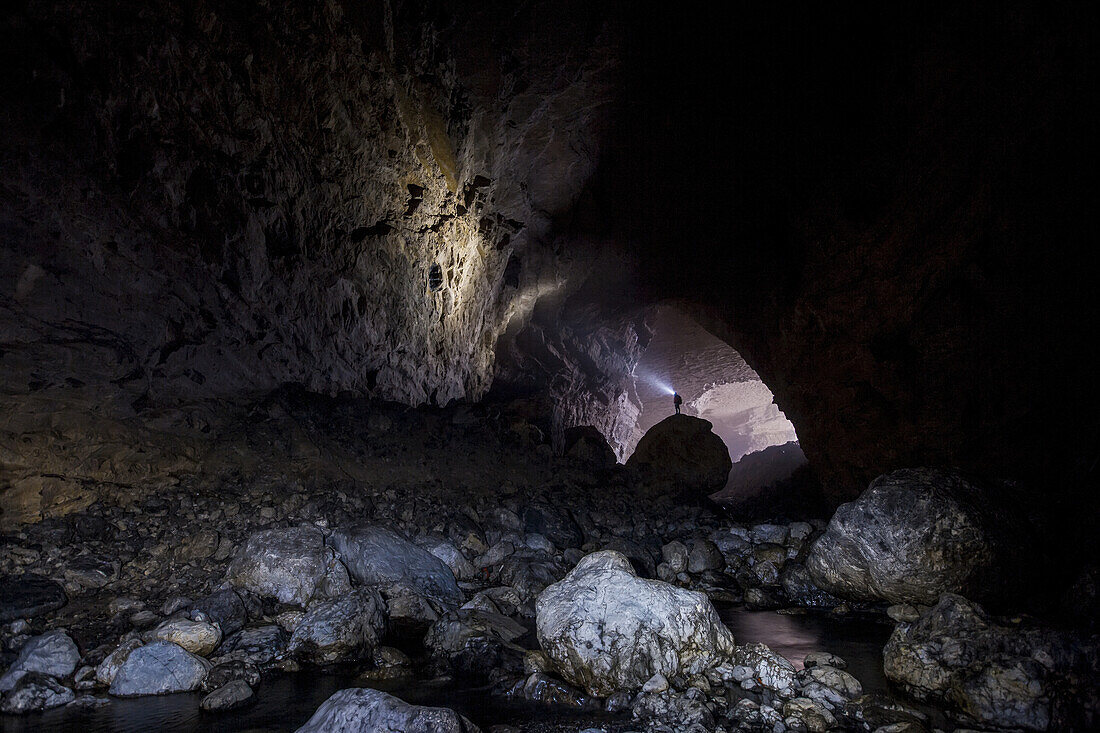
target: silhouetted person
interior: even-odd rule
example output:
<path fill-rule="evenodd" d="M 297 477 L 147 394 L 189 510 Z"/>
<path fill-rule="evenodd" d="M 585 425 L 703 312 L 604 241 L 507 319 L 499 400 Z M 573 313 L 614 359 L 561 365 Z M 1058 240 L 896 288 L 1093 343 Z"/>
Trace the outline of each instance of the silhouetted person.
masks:
<path fill-rule="evenodd" d="M 681 406 L 683 401 L 681 397 L 678 393 L 674 393 L 674 406 L 676 414 L 680 414 L 681 410 Z"/>

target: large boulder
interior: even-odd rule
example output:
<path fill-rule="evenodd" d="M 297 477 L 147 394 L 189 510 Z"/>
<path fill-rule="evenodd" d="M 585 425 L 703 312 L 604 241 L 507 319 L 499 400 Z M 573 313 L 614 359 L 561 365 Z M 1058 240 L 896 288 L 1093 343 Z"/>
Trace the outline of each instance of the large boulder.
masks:
<path fill-rule="evenodd" d="M 734 641 L 705 594 L 686 590 L 660 581 L 638 578 L 628 558 L 616 551 L 601 551 L 586 556 L 564 579 L 546 588 L 535 603 L 538 641 L 564 679 L 602 698 L 620 690 L 636 691 L 658 672 L 668 678 L 699 673 L 721 663 L 734 652 Z"/>
<path fill-rule="evenodd" d="M 331 542 L 346 566 L 353 579 L 362 584 L 376 588 L 386 595 L 391 588 L 400 591 L 399 595 L 406 595 L 409 588 L 445 609 L 453 609 L 462 603 L 464 598 L 451 569 L 439 558 L 383 525 L 369 523 L 339 530 L 332 535 Z"/>
<path fill-rule="evenodd" d="M 684 493 L 698 497 L 704 497 L 723 488 L 727 481 L 732 465 L 728 449 L 722 439 L 711 430 L 712 424 L 706 420 L 685 415 L 673 415 L 651 427 L 641 439 L 626 465 L 638 485 L 651 491 Z"/>
<path fill-rule="evenodd" d="M 1100 688 L 1100 638 L 990 617 L 980 606 L 954 594 L 944 594 L 936 605 L 911 622 L 898 624 L 884 648 L 884 671 L 890 680 L 914 697 L 950 703 L 969 717 L 983 726 L 1037 730 L 1085 730 L 1100 720 L 1100 702 L 1088 692 Z"/>
<path fill-rule="evenodd" d="M 66 687 L 50 676 L 34 672 L 29 672 L 18 680 L 11 690 L 7 691 L 0 702 L 0 712 L 11 714 L 22 714 L 40 711 L 65 705 L 73 701 L 75 696 L 72 690 Z"/>
<path fill-rule="evenodd" d="M 299 728 L 297 733 L 359 733 L 363 731 L 401 731 L 407 733 L 479 733 L 479 728 L 461 715 L 450 709 L 411 705 L 380 690 L 364 688 L 352 688 L 336 692 L 322 704 L 306 724 Z"/>
<path fill-rule="evenodd" d="M 25 643 L 15 661 L 0 679 L 0 692 L 10 691 L 22 677 L 29 673 L 39 673 L 53 677 L 62 678 L 71 675 L 80 659 L 80 653 L 75 643 L 64 631 L 56 630 L 32 638 Z"/>
<path fill-rule="evenodd" d="M 232 584 L 261 596 L 304 607 L 316 597 L 336 597 L 350 588 L 346 570 L 336 558 L 333 548 L 326 546 L 323 533 L 314 526 L 304 525 L 298 527 L 266 530 L 254 533 L 237 553 L 228 570 L 227 579 Z"/>
<path fill-rule="evenodd" d="M 375 589 L 359 588 L 336 600 L 315 602 L 295 628 L 288 646 L 290 653 L 306 661 L 317 664 L 329 664 L 348 661 L 355 661 L 371 655 L 385 631 L 386 621 L 384 602 Z"/>
<path fill-rule="evenodd" d="M 994 499 L 954 473 L 923 468 L 896 471 L 876 478 L 858 499 L 838 507 L 825 532 L 812 546 L 806 565 L 815 584 L 827 592 L 852 599 L 934 604 L 942 592 L 954 592 L 977 598 L 1005 597 L 1021 575 L 1020 566 L 1012 561 L 1016 552 L 1009 543 L 1026 544 L 1026 534 L 1006 511 L 996 510 Z"/>
<path fill-rule="evenodd" d="M 194 691 L 198 689 L 212 665 L 202 658 L 188 652 L 177 644 L 166 641 L 157 641 L 132 651 L 115 675 L 109 690 L 110 695 L 121 697 L 132 697 Z"/>

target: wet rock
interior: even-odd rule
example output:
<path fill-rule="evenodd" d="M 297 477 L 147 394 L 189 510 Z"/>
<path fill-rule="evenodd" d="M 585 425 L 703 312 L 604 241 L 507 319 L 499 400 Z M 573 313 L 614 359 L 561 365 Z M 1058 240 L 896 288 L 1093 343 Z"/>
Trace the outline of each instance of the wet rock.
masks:
<path fill-rule="evenodd" d="M 194 620 L 217 624 L 222 632 L 223 636 L 227 637 L 243 628 L 248 621 L 249 615 L 247 607 L 244 601 L 238 593 L 230 589 L 224 589 L 199 600 L 191 605 L 191 615 Z"/>
<path fill-rule="evenodd" d="M 825 608 L 831 608 L 840 605 L 842 601 L 835 596 L 819 588 L 815 585 L 809 572 L 803 564 L 795 562 L 789 562 L 784 565 L 779 575 L 780 584 L 787 598 L 791 603 L 799 606 Z"/>
<path fill-rule="evenodd" d="M 999 620 L 988 615 L 980 606 L 954 594 L 945 594 L 915 622 L 898 624 L 884 648 L 884 670 L 888 678 L 914 697 L 949 701 L 982 725 L 1047 730 L 1050 726 L 1054 708 L 1064 704 L 1080 709 L 1089 698 L 1081 692 L 1095 688 L 1100 680 L 1100 637 Z M 1090 713 L 1096 718 L 1100 710 Z"/>
<path fill-rule="evenodd" d="M 899 728 L 906 733 L 925 733 L 928 716 L 921 712 L 890 697 L 878 694 L 865 694 L 847 703 L 842 711 L 844 719 L 850 726 L 877 731 L 892 725 L 912 727 L 908 729 Z"/>
<path fill-rule="evenodd" d="M 248 705 L 252 700 L 254 695 L 252 687 L 242 679 L 236 679 L 210 693 L 201 700 L 200 707 L 204 710 L 213 712 L 234 710 Z"/>
<path fill-rule="evenodd" d="M 193 691 L 199 688 L 211 665 L 203 659 L 188 652 L 176 644 L 165 641 L 157 641 L 134 650 L 119 669 L 109 689 L 111 695 L 121 697 L 131 697 Z"/>
<path fill-rule="evenodd" d="M 436 659 L 444 662 L 457 673 L 480 679 L 486 678 L 493 669 L 510 670 L 522 670 L 525 650 L 514 642 L 528 633 L 528 629 L 510 618 L 494 612 L 475 609 L 461 609 L 445 615 L 430 628 L 424 639 L 424 644 Z"/>
<path fill-rule="evenodd" d="M 268 665 L 282 655 L 287 646 L 288 636 L 279 625 L 270 625 L 243 629 L 226 638 L 222 644 L 217 659 L 219 664 L 233 661 L 259 666 Z"/>
<path fill-rule="evenodd" d="M 686 590 L 658 581 L 638 578 L 626 557 L 611 550 L 589 554 L 561 581 L 548 587 L 538 598 L 536 623 L 539 643 L 566 681 L 586 689 L 590 694 L 604 697 L 620 689 L 637 690 L 656 673 L 672 676 L 698 673 L 721 662 L 733 652 L 733 639 L 704 594 Z"/>
<path fill-rule="evenodd" d="M 0 712 L 11 714 L 23 714 L 40 711 L 68 704 L 74 700 L 75 696 L 72 690 L 61 684 L 51 676 L 35 672 L 29 672 L 18 679 L 14 686 L 4 693 L 0 706 Z"/>
<path fill-rule="evenodd" d="M 955 592 L 978 598 L 1004 593 L 1018 584 L 1021 566 L 1011 561 L 1010 544 L 1026 545 L 1026 534 L 980 490 L 954 473 L 924 468 L 896 471 L 876 478 L 859 498 L 838 508 L 823 535 L 815 542 L 805 563 L 817 587 L 848 598 L 931 604 L 944 592 Z"/>
<path fill-rule="evenodd" d="M 204 622 L 193 621 L 186 619 L 174 619 L 163 623 L 154 630 L 154 638 L 175 643 L 191 653 L 201 656 L 208 656 L 216 649 L 222 638 L 220 627 Z"/>
<path fill-rule="evenodd" d="M 80 659 L 80 653 L 76 645 L 64 631 L 56 630 L 32 638 L 23 645 L 15 661 L 0 679 L 0 691 L 5 692 L 12 689 L 24 675 L 34 672 L 62 679 L 72 674 Z"/>
<path fill-rule="evenodd" d="M 745 682 L 750 681 L 771 691 L 782 698 L 793 698 L 797 687 L 796 670 L 790 662 L 760 642 L 737 647 L 733 659 L 739 667 L 747 669 L 748 673 L 742 680 L 742 687 L 746 687 Z"/>
<path fill-rule="evenodd" d="M 410 705 L 382 691 L 364 688 L 340 690 L 325 701 L 305 725 L 298 729 L 297 733 L 359 733 L 363 731 L 421 731 L 425 733 L 479 733 L 479 728 L 462 716 L 450 709 Z"/>
<path fill-rule="evenodd" d="M 261 678 L 260 670 L 255 665 L 241 661 L 235 660 L 218 664 L 212 668 L 202 682 L 201 688 L 203 692 L 209 693 L 223 687 L 236 680 L 240 680 L 253 688 L 259 685 Z"/>
<path fill-rule="evenodd" d="M 807 681 L 811 680 L 825 687 L 835 690 L 848 699 L 853 699 L 863 695 L 862 684 L 852 675 L 837 668 L 825 665 L 817 665 L 805 670 L 800 676 Z"/>
<path fill-rule="evenodd" d="M 666 726 L 676 731 L 704 731 L 713 730 L 715 722 L 713 712 L 705 701 L 691 695 L 671 692 L 649 693 L 642 692 L 634 701 L 631 708 L 633 720 L 644 721 L 649 725 L 658 724 Z"/>
<path fill-rule="evenodd" d="M 537 670 L 521 681 L 508 693 L 509 697 L 551 705 L 573 708 L 583 708 L 592 705 L 593 701 L 582 692 Z"/>
<path fill-rule="evenodd" d="M 295 629 L 288 646 L 288 652 L 303 660 L 316 664 L 326 664 L 358 660 L 371 655 L 386 628 L 385 603 L 374 589 L 359 588 L 336 600 L 317 601 L 310 605 L 305 616 Z"/>
<path fill-rule="evenodd" d="M 626 463 L 627 468 L 643 488 L 657 492 L 685 492 L 696 498 L 701 498 L 722 488 L 726 483 L 732 464 L 728 450 L 723 441 L 711 431 L 712 425 L 709 421 L 685 415 L 673 415 L 658 423 L 647 431 Z"/>
<path fill-rule="evenodd" d="M 20 575 L 8 575 L 0 576 L 0 623 L 5 623 L 19 618 L 32 619 L 62 607 L 67 603 L 68 599 L 61 585 L 39 574 L 29 573 Z"/>
<path fill-rule="evenodd" d="M 263 597 L 276 599 L 280 602 L 305 607 L 314 597 L 335 597 L 350 588 L 346 569 L 336 558 L 332 548 L 326 546 L 322 532 L 314 526 L 303 525 L 295 528 L 265 530 L 253 534 L 239 551 L 230 566 L 226 578 L 232 584 Z"/>
<path fill-rule="evenodd" d="M 133 651 L 141 647 L 143 643 L 140 638 L 131 638 L 124 641 L 101 662 L 96 669 L 96 678 L 99 683 L 109 686 L 113 681 L 119 670 Z"/>
<path fill-rule="evenodd" d="M 346 565 L 351 576 L 359 583 L 377 588 L 385 595 L 388 587 L 395 584 L 414 589 L 421 595 L 445 608 L 455 608 L 463 602 L 464 598 L 449 567 L 441 560 L 391 529 L 378 524 L 363 524 L 350 528 L 338 530 L 331 536 L 331 543 Z"/>

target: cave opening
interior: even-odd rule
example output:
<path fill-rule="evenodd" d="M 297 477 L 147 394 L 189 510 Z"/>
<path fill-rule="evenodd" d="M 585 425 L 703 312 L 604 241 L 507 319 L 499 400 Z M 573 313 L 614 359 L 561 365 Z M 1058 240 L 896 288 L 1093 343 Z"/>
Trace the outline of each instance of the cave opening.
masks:
<path fill-rule="evenodd" d="M 1097 4 L 844 8 L 807 3 L 738 5 L 734 15 L 582 0 L 532 0 L 519 5 L 386 2 L 266 3 L 36 0 L 0 13 L 0 93 L 6 128 L 0 139 L 0 728 L 6 731 L 263 730 L 403 729 L 429 716 L 440 731 L 1095 730 L 1100 719 L 1100 545 L 1090 520 L 1099 513 L 1100 392 L 1087 346 L 1097 327 L 1095 124 L 1082 110 L 1097 91 Z"/>

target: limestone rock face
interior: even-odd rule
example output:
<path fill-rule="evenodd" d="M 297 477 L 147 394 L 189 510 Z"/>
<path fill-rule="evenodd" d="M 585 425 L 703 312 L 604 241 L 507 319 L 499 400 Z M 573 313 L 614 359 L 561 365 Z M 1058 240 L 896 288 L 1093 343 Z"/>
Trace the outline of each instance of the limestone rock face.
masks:
<path fill-rule="evenodd" d="M 111 695 L 122 697 L 131 697 L 193 691 L 198 689 L 211 666 L 207 661 L 188 652 L 178 645 L 167 641 L 157 641 L 135 650 L 131 653 L 118 671 L 109 689 Z"/>
<path fill-rule="evenodd" d="M 311 604 L 305 616 L 294 629 L 288 647 L 290 653 L 312 663 L 323 664 L 357 660 L 369 656 L 377 645 L 386 627 L 385 604 L 378 592 L 372 589 L 359 588 L 336 600 L 322 600 Z"/>
<path fill-rule="evenodd" d="M 332 547 L 337 551 L 355 582 L 377 588 L 385 594 L 392 588 L 399 588 L 402 592 L 398 595 L 407 595 L 406 589 L 411 589 L 423 596 L 444 606 L 457 607 L 464 600 L 451 569 L 440 559 L 389 528 L 376 524 L 365 524 L 338 530 L 331 536 Z"/>
<path fill-rule="evenodd" d="M 1018 578 L 1020 568 L 1012 564 L 1007 545 L 1026 543 L 1026 536 L 1010 519 L 995 510 L 991 501 L 958 475 L 933 469 L 906 469 L 878 477 L 858 499 L 839 507 L 823 535 L 814 543 L 806 564 L 815 584 L 825 591 L 850 598 L 933 604 L 943 592 L 956 592 L 978 597 L 1004 596 Z"/>
<path fill-rule="evenodd" d="M 3 19 L 12 59 L 5 87 L 9 126 L 0 147 L 1 206 L 0 283 L 0 372 L 5 375 L 3 451 L 14 480 L 0 495 L 4 521 L 28 521 L 85 508 L 106 490 L 94 482 L 159 483 L 202 466 L 187 417 L 162 411 L 156 432 L 142 429 L 141 411 L 265 393 L 285 383 L 327 394 L 347 392 L 416 405 L 482 397 L 493 379 L 497 339 L 527 319 L 539 294 L 560 288 L 559 258 L 547 235 L 555 219 L 570 210 L 596 167 L 614 67 L 614 32 L 589 3 L 538 3 L 525 8 L 525 21 L 489 8 L 390 14 L 385 3 L 302 5 L 284 0 L 231 13 L 172 1 L 150 6 L 123 0 L 96 7 L 52 0 Z M 93 79 L 77 69 L 91 58 L 102 72 Z"/>
<path fill-rule="evenodd" d="M 728 450 L 722 440 L 711 431 L 711 422 L 686 415 L 672 415 L 654 426 L 644 435 L 626 464 L 641 484 L 653 490 L 667 490 L 682 491 L 702 497 L 721 489 L 725 484 L 732 466 Z"/>
<path fill-rule="evenodd" d="M 60 678 L 71 675 L 80 659 L 80 654 L 75 642 L 63 631 L 52 631 L 30 639 L 25 643 L 16 659 L 0 679 L 0 692 L 5 692 L 12 689 L 22 676 L 34 672 Z"/>
<path fill-rule="evenodd" d="M 297 733 L 358 733 L 362 731 L 407 731 L 419 733 L 479 733 L 480 729 L 462 716 L 450 709 L 411 705 L 380 690 L 360 688 L 340 690 L 323 703 L 305 725 L 298 729 Z"/>
<path fill-rule="evenodd" d="M 303 526 L 294 528 L 266 530 L 253 534 L 237 554 L 229 568 L 226 577 L 233 584 L 256 594 L 304 607 L 316 596 L 337 595 L 350 588 L 347 571 L 337 559 L 332 548 L 325 545 L 324 535 L 316 527 Z"/>
<path fill-rule="evenodd" d="M 1076 727 L 1059 718 L 1059 711 L 1072 710 L 1077 719 L 1095 719 L 1100 713 L 1095 697 L 1088 694 L 1100 681 L 1100 638 L 1002 621 L 988 615 L 981 607 L 956 594 L 944 593 L 937 604 L 911 623 L 899 623 L 883 650 L 886 677 L 916 698 L 948 701 L 981 725 L 1034 730 L 1062 730 Z"/>
<path fill-rule="evenodd" d="M 585 688 L 590 694 L 605 697 L 619 690 L 637 691 L 656 673 L 669 677 L 698 673 L 716 665 L 734 652 L 733 638 L 704 594 L 685 590 L 663 582 L 638 578 L 626 556 L 614 551 L 603 551 L 587 555 L 563 580 L 546 588 L 536 602 L 538 642 L 567 682 Z"/>

